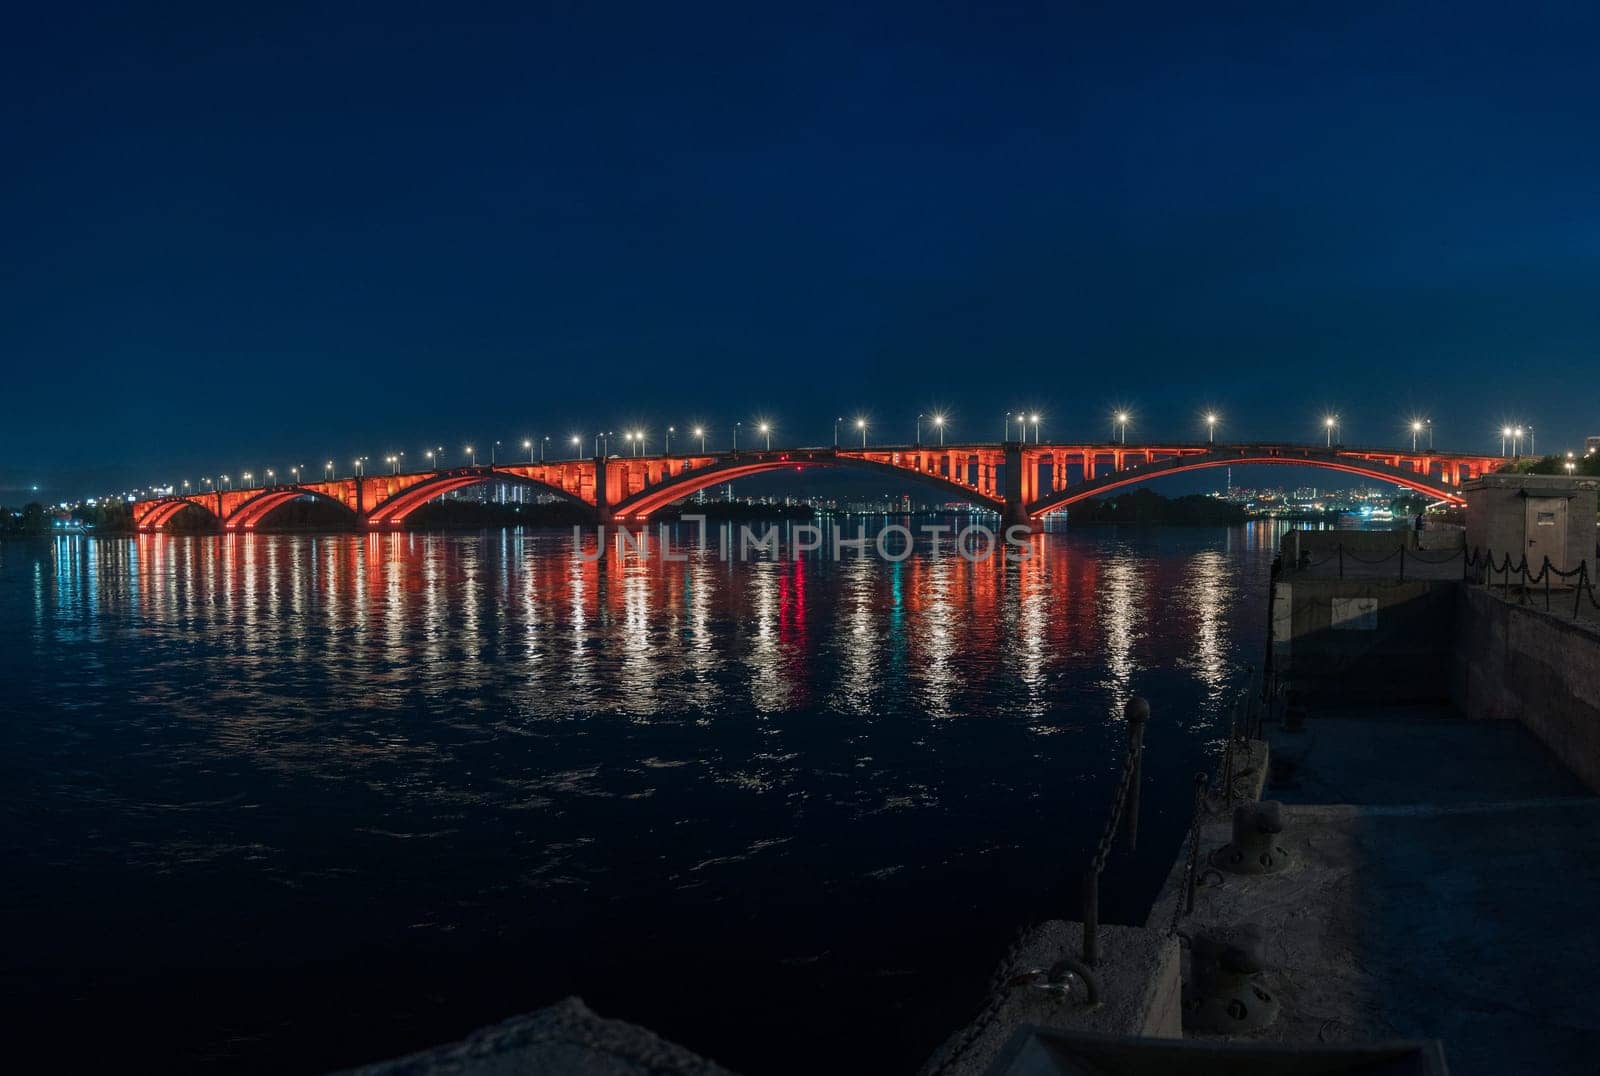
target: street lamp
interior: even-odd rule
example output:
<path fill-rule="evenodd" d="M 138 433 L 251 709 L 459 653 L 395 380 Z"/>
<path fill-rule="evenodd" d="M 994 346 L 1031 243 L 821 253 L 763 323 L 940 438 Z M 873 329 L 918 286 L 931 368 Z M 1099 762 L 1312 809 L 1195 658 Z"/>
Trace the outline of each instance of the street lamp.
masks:
<path fill-rule="evenodd" d="M 771 429 L 770 424 L 763 422 L 758 426 L 759 432 L 765 437 L 765 450 L 771 451 Z"/>
<path fill-rule="evenodd" d="M 938 429 L 940 446 L 943 447 L 945 442 L 945 416 L 941 414 L 935 414 L 932 418 L 933 425 Z"/>
<path fill-rule="evenodd" d="M 1418 449 L 1418 438 L 1423 429 L 1423 422 L 1415 420 L 1411 423 L 1412 445 L 1412 451 L 1415 453 Z"/>
<path fill-rule="evenodd" d="M 530 463 L 534 462 L 533 451 L 533 444 L 531 439 L 524 439 L 523 444 L 524 449 L 528 452 L 528 462 Z"/>
<path fill-rule="evenodd" d="M 495 466 L 497 462 L 497 455 L 498 449 L 501 445 L 501 441 L 495 440 L 491 447 L 491 467 Z"/>
<path fill-rule="evenodd" d="M 333 462 L 330 460 L 325 463 L 325 478 L 331 481 L 334 476 L 333 471 Z"/>
<path fill-rule="evenodd" d="M 706 452 L 705 431 L 703 427 L 696 426 L 693 432 L 695 436 L 699 439 L 701 453 L 703 456 Z"/>
<path fill-rule="evenodd" d="M 1509 426 L 1504 426 L 1501 431 L 1502 441 L 1502 456 L 1507 455 L 1507 447 L 1509 438 L 1511 437 L 1512 431 Z"/>
<path fill-rule="evenodd" d="M 1514 428 L 1513 433 L 1513 456 L 1521 456 L 1520 446 L 1524 433 L 1523 427 L 1519 426 Z"/>
<path fill-rule="evenodd" d="M 916 432 L 913 444 L 920 446 L 921 442 L 921 423 L 923 416 L 921 412 L 916 417 Z"/>
<path fill-rule="evenodd" d="M 571 435 L 570 442 L 573 447 L 573 458 L 578 459 L 581 448 L 581 435 Z"/>
<path fill-rule="evenodd" d="M 539 443 L 539 460 L 541 463 L 545 462 L 546 456 L 546 451 L 550 437 L 546 434 Z"/>
<path fill-rule="evenodd" d="M 273 470 L 269 468 L 265 471 L 266 481 L 265 485 L 270 486 L 274 484 L 273 481 L 275 474 Z"/>
<path fill-rule="evenodd" d="M 298 466 L 293 466 L 289 469 L 292 476 L 293 484 L 298 485 L 300 481 L 299 477 L 301 468 Z"/>
<path fill-rule="evenodd" d="M 666 430 L 664 451 L 664 455 L 671 456 L 671 441 L 672 437 L 675 432 L 675 427 L 669 425 Z"/>
<path fill-rule="evenodd" d="M 1119 439 L 1122 444 L 1126 444 L 1126 429 L 1130 415 L 1125 411 L 1120 411 L 1115 414 L 1114 419 L 1119 431 Z"/>
<path fill-rule="evenodd" d="M 1534 429 L 1531 425 L 1527 429 L 1528 433 L 1529 447 L 1529 452 L 1530 456 L 1537 456 Z"/>
<path fill-rule="evenodd" d="M 1040 437 L 1039 422 L 1040 424 L 1040 416 L 1036 413 L 1029 414 L 1029 421 L 1034 429 L 1034 440 L 1036 444 L 1039 443 Z M 1024 441 L 1027 439 L 1024 436 Z"/>
<path fill-rule="evenodd" d="M 839 428 L 842 421 L 842 417 L 836 417 L 833 429 L 833 445 L 836 450 L 839 446 Z"/>
<path fill-rule="evenodd" d="M 252 479 L 252 473 L 248 472 L 243 472 L 241 477 L 246 489 Z"/>
<path fill-rule="evenodd" d="M 473 446 L 469 445 L 465 447 L 465 454 L 469 455 L 472 467 L 477 465 L 476 455 Z"/>
<path fill-rule="evenodd" d="M 863 418 L 856 419 L 856 425 L 861 434 L 862 446 L 864 450 L 867 446 L 867 421 Z"/>
<path fill-rule="evenodd" d="M 1433 426 L 1431 418 L 1424 421 L 1425 422 L 1427 429 L 1429 448 L 1430 451 L 1434 449 Z"/>
<path fill-rule="evenodd" d="M 225 489 L 231 489 L 231 477 L 226 474 L 222 474 L 220 479 Z"/>
<path fill-rule="evenodd" d="M 1337 415 L 1329 415 L 1324 418 L 1324 423 L 1326 431 L 1326 445 L 1331 448 L 1339 421 Z"/>
<path fill-rule="evenodd" d="M 1215 438 L 1215 428 L 1218 421 L 1218 416 L 1214 413 L 1206 413 L 1205 420 L 1208 431 L 1208 444 L 1214 444 Z"/>
<path fill-rule="evenodd" d="M 732 444 L 733 450 L 736 454 L 738 450 L 738 436 L 742 423 L 740 422 L 735 422 L 733 429 L 733 435 Z"/>

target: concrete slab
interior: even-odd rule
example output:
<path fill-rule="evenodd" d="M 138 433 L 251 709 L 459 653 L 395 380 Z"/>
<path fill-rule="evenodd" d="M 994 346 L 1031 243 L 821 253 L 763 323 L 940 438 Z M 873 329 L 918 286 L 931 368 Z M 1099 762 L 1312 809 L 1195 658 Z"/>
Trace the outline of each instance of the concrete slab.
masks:
<path fill-rule="evenodd" d="M 579 1076 L 733 1076 L 731 1072 L 634 1024 L 598 1016 L 573 996 L 551 1006 L 475 1032 L 464 1040 L 393 1060 L 349 1070 L 340 1076 L 531 1076 L 551 1072 Z"/>
<path fill-rule="evenodd" d="M 1265 797 L 1293 803 L 1399 804 L 1404 803 L 1454 804 L 1583 794 L 1586 787 L 1519 723 L 1508 721 L 1470 721 L 1448 707 L 1313 709 L 1301 734 L 1271 728 L 1272 757 Z"/>
<path fill-rule="evenodd" d="M 1277 1023 L 1256 1037 L 1270 1041 L 1328 1042 L 1434 1038 L 1444 1040 L 1453 1074 L 1594 1073 L 1600 1048 L 1600 934 L 1591 925 L 1600 900 L 1600 796 L 1545 797 L 1523 802 L 1290 807 L 1281 841 L 1296 861 L 1282 874 L 1254 877 L 1226 875 L 1221 883 L 1203 887 L 1185 930 L 1255 921 L 1264 929 L 1269 967 L 1262 983 L 1284 1006 Z M 1202 831 L 1204 849 L 1219 847 L 1228 840 L 1227 826 L 1218 822 Z"/>

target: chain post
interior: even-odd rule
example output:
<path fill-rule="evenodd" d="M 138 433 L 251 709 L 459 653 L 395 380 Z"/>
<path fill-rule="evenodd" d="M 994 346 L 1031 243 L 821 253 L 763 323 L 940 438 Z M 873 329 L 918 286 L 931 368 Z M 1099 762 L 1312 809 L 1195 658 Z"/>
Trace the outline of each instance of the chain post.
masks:
<path fill-rule="evenodd" d="M 1132 772 L 1125 802 L 1125 831 L 1128 850 L 1136 850 L 1139 821 L 1142 768 L 1142 752 L 1145 730 L 1150 713 L 1149 703 L 1144 698 L 1136 696 L 1126 704 L 1124 712 L 1128 727 L 1128 751 L 1132 757 Z"/>

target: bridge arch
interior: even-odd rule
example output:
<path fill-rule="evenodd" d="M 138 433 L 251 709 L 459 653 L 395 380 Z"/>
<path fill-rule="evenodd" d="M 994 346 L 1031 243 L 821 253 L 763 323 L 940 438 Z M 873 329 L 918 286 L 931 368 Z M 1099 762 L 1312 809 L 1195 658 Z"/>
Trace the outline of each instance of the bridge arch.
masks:
<path fill-rule="evenodd" d="M 1029 515 L 1037 520 L 1086 499 L 1120 488 L 1168 475 L 1227 466 L 1261 465 L 1309 466 L 1370 478 L 1410 488 L 1457 506 L 1466 504 L 1459 491 L 1430 480 L 1424 475 L 1376 461 L 1335 453 L 1286 454 L 1248 452 L 1217 452 L 1133 465 L 1122 470 L 1071 486 L 1042 498 L 1028 507 Z"/>
<path fill-rule="evenodd" d="M 269 488 L 234 508 L 224 522 L 225 530 L 254 530 L 265 517 L 279 508 L 304 496 L 322 503 L 334 505 L 347 516 L 352 527 L 359 525 L 359 517 L 344 502 L 321 491 L 301 486 Z"/>
<path fill-rule="evenodd" d="M 210 518 L 215 524 L 220 521 L 214 509 L 201 500 L 187 497 L 175 497 L 158 501 L 137 519 L 136 526 L 140 531 L 155 531 L 165 529 L 170 522 L 186 509 L 193 507 L 198 509 Z"/>
<path fill-rule="evenodd" d="M 1004 511 L 1004 502 L 970 485 L 936 474 L 897 464 L 844 453 L 820 451 L 772 451 L 726 458 L 711 466 L 690 470 L 626 497 L 611 507 L 614 517 L 641 522 L 667 506 L 713 486 L 756 475 L 791 470 L 799 471 L 809 467 L 834 467 L 873 471 L 903 481 L 907 479 L 938 490 L 953 498 L 967 501 L 996 512 Z"/>
<path fill-rule="evenodd" d="M 443 471 L 432 477 L 398 491 L 368 511 L 367 518 L 372 526 L 399 526 L 413 512 L 425 504 L 451 492 L 490 482 L 506 482 L 525 486 L 592 510 L 594 506 L 579 495 L 562 487 L 510 470 L 506 471 L 475 468 Z"/>

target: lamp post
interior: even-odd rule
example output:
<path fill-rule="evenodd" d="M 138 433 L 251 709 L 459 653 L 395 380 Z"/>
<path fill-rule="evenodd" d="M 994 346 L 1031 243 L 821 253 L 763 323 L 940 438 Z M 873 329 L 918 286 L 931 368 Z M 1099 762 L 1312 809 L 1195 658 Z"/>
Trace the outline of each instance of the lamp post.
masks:
<path fill-rule="evenodd" d="M 546 435 L 542 437 L 539 446 L 539 460 L 542 464 L 546 459 L 546 451 L 550 437 Z"/>
<path fill-rule="evenodd" d="M 232 489 L 232 481 L 230 476 L 226 474 L 219 476 L 224 489 Z"/>
<path fill-rule="evenodd" d="M 1208 433 L 1208 444 L 1215 444 L 1215 428 L 1219 417 L 1214 413 L 1207 413 L 1205 417 Z"/>
<path fill-rule="evenodd" d="M 1331 448 L 1336 430 L 1338 425 L 1338 417 L 1335 415 L 1327 415 L 1324 420 L 1326 435 L 1326 445 Z"/>
<path fill-rule="evenodd" d="M 301 467 L 297 465 L 291 467 L 290 470 L 293 484 L 299 485 L 300 481 L 300 475 Z"/>
<path fill-rule="evenodd" d="M 771 451 L 771 428 L 769 423 L 764 422 L 759 425 L 759 432 L 765 437 L 765 451 Z"/>
<path fill-rule="evenodd" d="M 733 429 L 733 441 L 732 446 L 735 453 L 738 451 L 738 436 L 742 423 L 740 422 L 735 422 Z"/>
<path fill-rule="evenodd" d="M 1512 432 L 1510 427 L 1504 425 L 1501 430 L 1502 444 L 1501 452 L 1503 457 L 1507 455 L 1507 450 L 1508 442 Z"/>
<path fill-rule="evenodd" d="M 916 417 L 916 429 L 914 445 L 920 446 L 921 442 L 921 423 L 923 416 L 921 412 Z"/>
<path fill-rule="evenodd" d="M 274 483 L 275 472 L 271 468 L 265 470 L 265 479 L 266 477 L 265 485 L 269 487 L 273 485 Z"/>
<path fill-rule="evenodd" d="M 693 432 L 695 436 L 699 439 L 700 449 L 702 455 L 706 454 L 706 448 L 705 431 L 703 427 L 696 427 Z"/>
<path fill-rule="evenodd" d="M 579 458 L 581 447 L 581 435 L 572 435 L 570 439 L 570 443 L 573 449 L 573 459 Z"/>
<path fill-rule="evenodd" d="M 1413 454 L 1418 450 L 1418 441 L 1419 435 L 1422 431 L 1424 425 L 1419 421 L 1413 421 L 1411 424 L 1412 446 Z"/>
<path fill-rule="evenodd" d="M 833 428 L 833 445 L 836 450 L 839 446 L 839 429 L 842 421 L 842 417 L 836 417 Z"/>
<path fill-rule="evenodd" d="M 1528 428 L 1529 452 L 1530 456 L 1537 456 L 1534 428 L 1530 425 Z"/>
<path fill-rule="evenodd" d="M 1516 426 L 1513 431 L 1513 457 L 1520 457 L 1521 453 L 1521 444 L 1524 433 L 1522 426 Z"/>
<path fill-rule="evenodd" d="M 1029 423 L 1033 426 L 1034 434 L 1034 441 L 1037 445 L 1040 441 L 1040 416 L 1036 413 L 1029 414 Z"/>
<path fill-rule="evenodd" d="M 1429 449 L 1431 452 L 1434 448 L 1433 425 L 1431 418 L 1426 420 L 1425 420 L 1427 429 Z"/>
<path fill-rule="evenodd" d="M 856 425 L 861 434 L 862 447 L 864 450 L 867 446 L 867 424 L 865 418 L 857 418 Z"/>
<path fill-rule="evenodd" d="M 523 447 L 528 453 L 528 461 L 530 464 L 534 462 L 533 447 L 533 443 L 531 439 L 524 439 L 523 443 Z"/>
<path fill-rule="evenodd" d="M 671 456 L 671 443 L 672 437 L 675 432 L 675 427 L 670 425 L 666 428 L 664 451 L 664 455 Z"/>
<path fill-rule="evenodd" d="M 1117 426 L 1119 430 L 1119 439 L 1122 444 L 1126 444 L 1126 429 L 1129 418 L 1128 412 L 1123 411 L 1118 411 L 1114 417 Z"/>
<path fill-rule="evenodd" d="M 943 447 L 945 443 L 945 417 L 941 414 L 937 414 L 932 418 L 933 423 L 938 430 L 940 447 Z"/>
<path fill-rule="evenodd" d="M 491 447 L 491 467 L 495 466 L 497 462 L 497 455 L 498 449 L 501 445 L 501 441 L 495 440 Z"/>
<path fill-rule="evenodd" d="M 465 452 L 469 457 L 471 465 L 475 467 L 477 465 L 477 461 L 474 447 L 470 445 L 465 447 Z"/>

